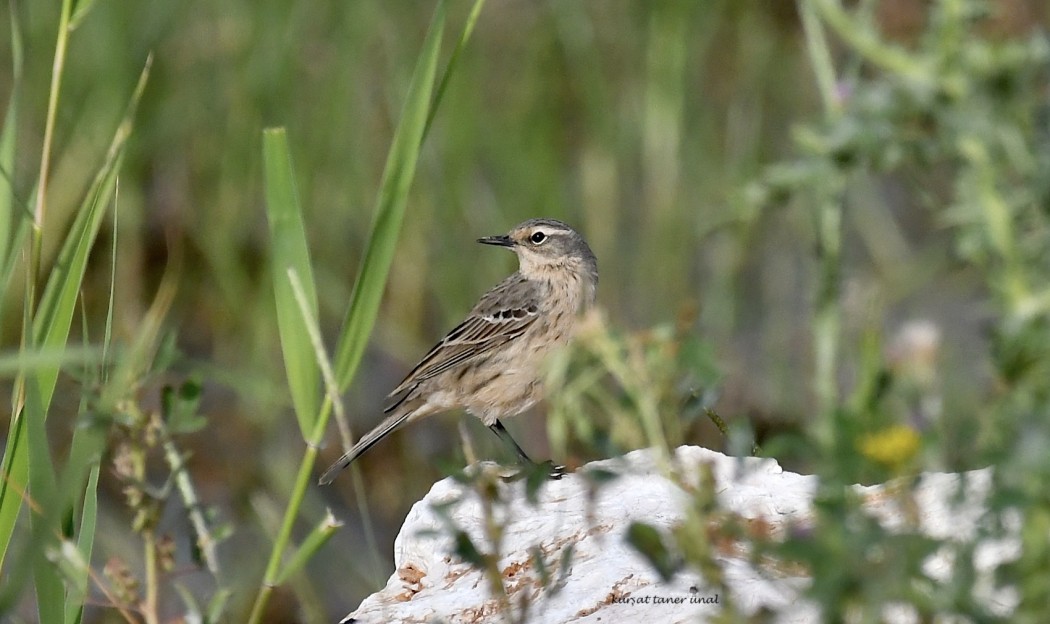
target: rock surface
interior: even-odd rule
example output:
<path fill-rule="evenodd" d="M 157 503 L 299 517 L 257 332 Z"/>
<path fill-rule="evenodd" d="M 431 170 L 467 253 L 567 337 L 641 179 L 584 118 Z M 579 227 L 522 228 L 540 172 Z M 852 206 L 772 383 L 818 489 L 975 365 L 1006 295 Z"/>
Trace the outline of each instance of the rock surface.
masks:
<path fill-rule="evenodd" d="M 535 504 L 527 502 L 524 482 L 498 484 L 497 502 L 486 502 L 473 487 L 448 478 L 439 482 L 411 510 L 394 545 L 396 570 L 383 589 L 364 600 L 343 622 L 374 623 L 421 623 L 438 621 L 458 624 L 515 621 L 571 623 L 666 622 L 698 622 L 721 612 L 727 598 L 694 571 L 683 571 L 665 583 L 650 563 L 624 540 L 631 522 L 644 522 L 665 534 L 684 521 L 689 490 L 698 486 L 701 464 L 711 466 L 718 506 L 773 537 L 808 523 L 817 478 L 784 471 L 773 459 L 731 457 L 699 447 L 680 447 L 668 463 L 650 449 L 632 452 L 620 458 L 595 462 L 541 488 Z M 773 621 L 787 623 L 820 621 L 816 607 L 799 596 L 810 582 L 798 566 L 754 566 L 745 548 L 719 548 L 715 556 L 735 610 L 751 616 L 761 610 L 774 614 Z M 908 510 L 923 532 L 938 539 L 973 540 L 992 478 L 988 469 L 964 474 L 925 473 L 914 495 L 918 509 Z M 1014 608 L 1018 597 L 1009 589 L 993 589 L 989 572 L 1002 561 L 1018 556 L 1016 539 L 979 544 L 975 554 L 976 565 L 989 582 L 979 599 L 1004 617 Z M 889 530 L 904 525 L 904 514 L 886 485 L 854 487 L 865 499 L 865 508 Z M 507 598 L 495 598 L 493 579 L 457 556 L 456 531 L 461 531 L 480 552 L 499 552 L 497 566 Z M 946 581 L 953 553 L 943 549 L 926 561 L 925 572 L 933 579 Z M 884 615 L 888 621 L 918 621 L 907 605 L 887 605 Z M 597 469 L 620 476 L 597 487 L 585 475 Z M 505 528 L 498 544 L 492 544 L 491 520 Z M 964 477 L 961 497 L 956 487 Z"/>

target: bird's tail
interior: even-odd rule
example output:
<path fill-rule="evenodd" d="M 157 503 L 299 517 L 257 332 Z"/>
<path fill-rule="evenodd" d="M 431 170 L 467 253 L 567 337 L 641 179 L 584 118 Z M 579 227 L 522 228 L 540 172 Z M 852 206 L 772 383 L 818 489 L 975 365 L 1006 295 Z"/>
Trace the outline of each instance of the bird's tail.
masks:
<path fill-rule="evenodd" d="M 373 429 L 356 442 L 353 447 L 329 467 L 319 479 L 319 485 L 326 485 L 331 483 L 339 472 L 346 468 L 355 460 L 383 438 L 394 431 L 407 422 L 413 411 L 400 411 L 389 416 Z"/>

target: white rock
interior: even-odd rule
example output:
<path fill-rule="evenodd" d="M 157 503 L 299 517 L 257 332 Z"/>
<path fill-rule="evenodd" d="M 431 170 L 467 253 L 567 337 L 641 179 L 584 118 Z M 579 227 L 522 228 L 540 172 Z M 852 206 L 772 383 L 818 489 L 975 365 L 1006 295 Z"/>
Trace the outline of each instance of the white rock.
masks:
<path fill-rule="evenodd" d="M 701 463 L 711 465 L 718 502 L 723 510 L 758 522 L 769 535 L 781 535 L 788 525 L 805 525 L 809 517 L 817 478 L 783 471 L 774 460 L 730 457 L 699 447 L 680 447 L 667 465 L 650 449 L 636 451 L 619 458 L 592 463 L 558 481 L 543 485 L 535 505 L 526 500 L 524 483 L 500 483 L 499 502 L 489 504 L 489 519 L 504 527 L 500 544 L 494 545 L 486 532 L 486 506 L 475 490 L 452 479 L 441 480 L 409 513 L 394 545 L 396 570 L 384 588 L 366 599 L 344 621 L 366 624 L 446 622 L 456 624 L 521 621 L 562 623 L 701 622 L 721 612 L 727 599 L 693 571 L 680 572 L 668 583 L 624 539 L 631 522 L 644 522 L 666 534 L 686 518 L 685 507 L 692 496 L 665 475 L 676 474 L 685 488 L 697 487 Z M 809 582 L 797 565 L 758 569 L 750 563 L 745 549 L 722 549 L 715 555 L 736 610 L 750 616 L 763 609 L 776 614 L 776 623 L 820 621 L 818 608 L 799 597 Z M 916 487 L 912 513 L 922 531 L 933 537 L 956 540 L 974 539 L 991 481 L 991 471 L 984 470 L 960 474 L 925 473 Z M 453 535 L 458 528 L 465 532 L 480 551 L 501 553 L 497 566 L 508 598 L 500 600 L 481 571 L 456 557 Z M 905 515 L 885 485 L 854 488 L 865 499 L 865 508 L 889 530 L 905 525 Z M 976 554 L 978 568 L 989 575 L 996 565 L 1017 556 L 1018 540 L 1005 539 L 980 544 Z M 1007 616 L 1016 606 L 1017 596 L 1010 588 L 994 590 L 990 578 L 982 599 L 997 612 Z M 932 579 L 945 580 L 955 550 L 949 544 L 927 560 L 924 569 Z M 918 621 L 909 605 L 892 604 L 885 607 L 883 616 L 894 623 Z M 598 468 L 621 476 L 596 489 L 583 473 Z M 540 553 L 552 582 L 544 589 L 534 553 Z M 560 567 L 566 549 L 573 547 L 567 571 Z M 961 497 L 956 494 L 960 479 L 965 479 Z M 506 617 L 508 604 L 515 616 Z"/>

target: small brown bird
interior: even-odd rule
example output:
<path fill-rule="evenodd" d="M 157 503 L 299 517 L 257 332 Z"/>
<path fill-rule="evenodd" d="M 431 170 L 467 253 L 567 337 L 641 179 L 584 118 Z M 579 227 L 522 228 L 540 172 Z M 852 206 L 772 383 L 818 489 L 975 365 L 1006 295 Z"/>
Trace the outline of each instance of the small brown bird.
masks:
<path fill-rule="evenodd" d="M 480 238 L 479 243 L 506 247 L 517 254 L 520 268 L 483 296 L 464 321 L 447 334 L 388 396 L 387 418 L 360 439 L 349 451 L 325 471 L 318 483 L 329 484 L 337 474 L 384 437 L 407 423 L 458 407 L 479 418 L 526 462 L 532 462 L 503 426 L 500 419 L 520 414 L 542 398 L 542 364 L 551 351 L 569 341 L 580 312 L 594 303 L 598 277 L 596 259 L 585 240 L 564 222 L 544 218 L 525 221 L 505 235 Z M 551 476 L 560 476 L 562 468 L 556 467 Z"/>

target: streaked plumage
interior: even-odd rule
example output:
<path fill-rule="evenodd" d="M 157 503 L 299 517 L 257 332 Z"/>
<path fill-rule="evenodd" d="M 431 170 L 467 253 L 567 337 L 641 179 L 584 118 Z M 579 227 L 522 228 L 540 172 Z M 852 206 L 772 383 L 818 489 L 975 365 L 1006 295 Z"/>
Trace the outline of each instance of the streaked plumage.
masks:
<path fill-rule="evenodd" d="M 334 476 L 388 434 L 407 423 L 435 413 L 460 408 L 477 417 L 514 448 L 524 461 L 528 458 L 503 427 L 499 420 L 525 411 L 541 398 L 542 363 L 551 351 L 569 341 L 579 312 L 593 303 L 598 279 L 595 257 L 582 237 L 566 224 L 552 219 L 533 219 L 516 226 L 508 235 L 483 238 L 477 242 L 507 247 L 518 255 L 520 269 L 485 294 L 462 322 L 429 351 L 389 396 L 390 402 L 384 412 L 391 414 L 362 438 L 321 476 L 320 484 L 330 483 Z"/>

